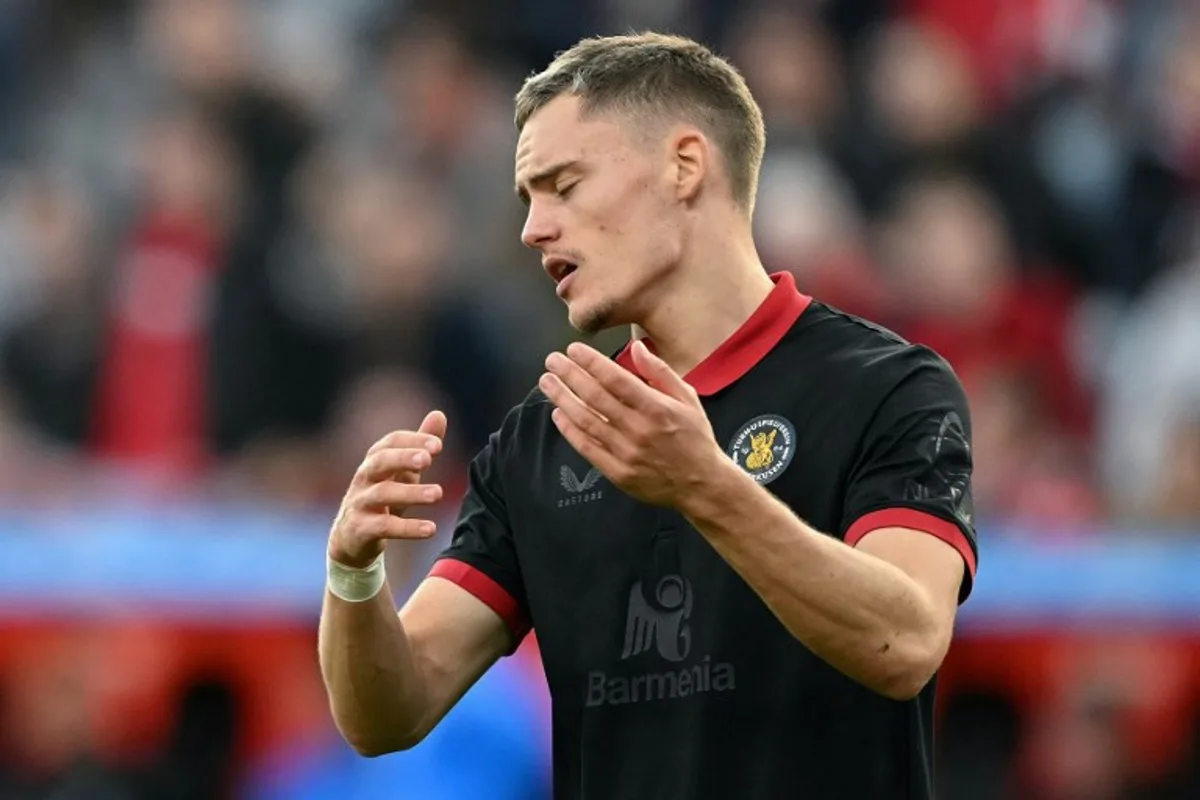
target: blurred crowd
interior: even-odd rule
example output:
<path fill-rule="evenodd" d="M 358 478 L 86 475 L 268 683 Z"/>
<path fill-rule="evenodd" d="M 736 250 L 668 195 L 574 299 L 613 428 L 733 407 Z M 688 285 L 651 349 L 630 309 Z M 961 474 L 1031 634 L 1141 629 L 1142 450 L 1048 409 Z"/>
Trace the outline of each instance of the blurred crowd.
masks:
<path fill-rule="evenodd" d="M 768 268 L 791 270 L 808 293 L 934 347 L 949 359 L 968 387 L 974 413 L 977 505 L 982 518 L 1032 519 L 1068 531 L 1099 521 L 1173 528 L 1200 518 L 1200 345 L 1197 182 L 1200 178 L 1200 16 L 1187 3 L 1084 0 L 858 0 L 739 4 L 709 0 L 557 4 L 532 0 L 422 4 L 397 0 L 11 0 L 0 18 L 0 491 L 55 501 L 67 481 L 77 493 L 195 494 L 308 504 L 334 500 L 364 449 L 381 431 L 414 424 L 429 406 L 448 409 L 456 453 L 467 458 L 532 384 L 543 355 L 571 338 L 561 309 L 533 256 L 518 245 L 521 209 L 512 196 L 511 97 L 523 76 L 583 34 L 655 27 L 701 36 L 740 65 L 764 109 L 770 137 L 755 223 Z"/>
<path fill-rule="evenodd" d="M 1195 531 L 1200 520 L 1200 272 L 1200 9 L 1185 0 L 579 0 L 6 0 L 0 7 L 0 502 L 55 508 L 121 496 L 145 503 L 193 500 L 325 509 L 337 501 L 367 446 L 389 429 L 414 426 L 431 407 L 449 412 L 449 456 L 436 469 L 453 499 L 466 461 L 534 383 L 545 354 L 575 336 L 535 256 L 518 242 L 523 210 L 512 194 L 512 97 L 524 77 L 583 35 L 652 28 L 699 36 L 739 65 L 765 112 L 769 140 L 754 225 L 768 269 L 793 271 L 804 292 L 938 349 L 955 367 L 971 396 L 978 517 L 1041 536 L 1086 536 L 1088 530 Z M 179 740 L 213 742 L 178 750 L 226 761 L 232 707 L 221 686 L 199 682 L 181 703 Z M 1099 734 L 1060 738 L 1084 794 L 1115 764 Z M 208 786 L 170 786 L 172 747 L 139 781 L 158 797 L 208 797 Z M 1003 709 L 972 728 L 1001 736 Z M 1086 708 L 1066 718 L 1107 731 Z M 625 332 L 600 335 L 599 344 L 616 349 Z M 55 742 L 55 713 L 36 714 Z M 962 745 L 1000 753 L 1006 744 Z"/>

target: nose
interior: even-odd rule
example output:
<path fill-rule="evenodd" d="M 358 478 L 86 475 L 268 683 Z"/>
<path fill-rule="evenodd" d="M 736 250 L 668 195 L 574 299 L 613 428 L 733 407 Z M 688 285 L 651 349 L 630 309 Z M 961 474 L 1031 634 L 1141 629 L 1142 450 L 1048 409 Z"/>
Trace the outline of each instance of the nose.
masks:
<path fill-rule="evenodd" d="M 557 238 L 559 233 L 557 223 L 543 205 L 534 200 L 529 207 L 521 236 L 522 243 L 529 248 L 538 249 Z"/>

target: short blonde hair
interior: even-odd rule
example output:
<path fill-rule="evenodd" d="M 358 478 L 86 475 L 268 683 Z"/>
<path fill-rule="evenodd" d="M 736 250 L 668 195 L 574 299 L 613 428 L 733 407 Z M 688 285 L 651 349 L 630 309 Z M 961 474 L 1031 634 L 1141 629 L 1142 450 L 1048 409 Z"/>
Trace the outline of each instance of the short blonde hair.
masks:
<path fill-rule="evenodd" d="M 734 200 L 750 214 L 753 210 L 765 145 L 765 131 L 762 112 L 741 75 L 731 63 L 689 38 L 650 32 L 617 36 L 588 38 L 559 54 L 546 69 L 528 78 L 515 98 L 515 124 L 520 132 L 534 113 L 560 95 L 579 96 L 583 115 L 613 111 L 626 114 L 639 121 L 673 118 L 696 124 L 714 141 L 724 158 Z"/>

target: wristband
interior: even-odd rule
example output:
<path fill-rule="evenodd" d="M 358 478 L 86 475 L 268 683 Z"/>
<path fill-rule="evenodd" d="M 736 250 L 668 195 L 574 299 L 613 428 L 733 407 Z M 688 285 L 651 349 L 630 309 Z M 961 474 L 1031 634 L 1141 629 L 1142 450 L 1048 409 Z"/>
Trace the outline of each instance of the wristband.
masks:
<path fill-rule="evenodd" d="M 334 596 L 346 602 L 357 603 L 368 601 L 378 594 L 386 582 L 384 554 L 380 554 L 367 568 L 349 567 L 339 563 L 327 555 L 327 587 Z"/>

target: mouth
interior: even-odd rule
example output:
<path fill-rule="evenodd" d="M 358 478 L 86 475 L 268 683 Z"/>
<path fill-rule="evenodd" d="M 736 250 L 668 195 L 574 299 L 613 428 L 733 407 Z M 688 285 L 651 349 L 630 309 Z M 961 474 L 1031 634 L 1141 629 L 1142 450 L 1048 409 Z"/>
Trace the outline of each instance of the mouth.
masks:
<path fill-rule="evenodd" d="M 543 260 L 543 266 L 546 272 L 556 284 L 556 293 L 560 298 L 564 298 L 579 268 L 577 263 L 558 257 L 551 257 Z"/>
<path fill-rule="evenodd" d="M 578 269 L 578 265 L 565 259 L 557 257 L 551 257 L 543 260 L 543 267 L 546 272 L 556 284 L 560 284 Z"/>

